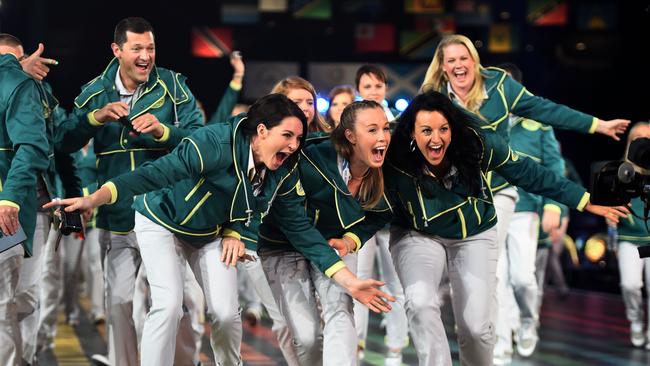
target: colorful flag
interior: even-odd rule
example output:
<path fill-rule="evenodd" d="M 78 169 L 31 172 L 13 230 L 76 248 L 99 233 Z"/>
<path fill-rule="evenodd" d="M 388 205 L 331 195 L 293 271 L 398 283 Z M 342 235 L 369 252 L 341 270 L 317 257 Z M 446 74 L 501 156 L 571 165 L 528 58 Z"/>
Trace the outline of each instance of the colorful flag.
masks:
<path fill-rule="evenodd" d="M 259 11 L 264 12 L 286 12 L 288 9 L 288 0 L 259 0 Z"/>
<path fill-rule="evenodd" d="M 400 46 L 399 51 L 400 55 L 410 59 L 430 59 L 433 55 L 440 39 L 438 32 L 434 30 L 426 31 L 407 30 L 400 32 Z"/>
<path fill-rule="evenodd" d="M 444 4 L 442 0 L 405 0 L 404 3 L 406 13 L 417 14 L 440 14 L 444 12 Z"/>
<path fill-rule="evenodd" d="M 611 3 L 582 3 L 578 5 L 577 12 L 577 21 L 578 29 L 583 30 L 610 30 L 615 28 L 617 24 L 617 9 L 615 4 Z"/>
<path fill-rule="evenodd" d="M 488 51 L 494 53 L 507 53 L 516 51 L 518 48 L 518 38 L 513 30 L 513 26 L 509 24 L 495 24 L 490 27 L 488 46 Z"/>
<path fill-rule="evenodd" d="M 356 51 L 358 53 L 383 52 L 383 53 L 395 51 L 395 27 L 391 24 L 377 24 L 363 23 L 361 24 L 357 24 L 355 29 Z"/>
<path fill-rule="evenodd" d="M 380 19 L 384 13 L 386 9 L 385 3 L 381 0 L 347 0 L 341 2 L 341 10 L 345 13 L 349 15 L 356 16 L 362 16 L 366 19 Z"/>
<path fill-rule="evenodd" d="M 192 30 L 192 53 L 194 57 L 211 58 L 219 58 L 229 55 L 232 49 L 232 29 L 225 28 L 193 27 Z"/>
<path fill-rule="evenodd" d="M 568 8 L 566 2 L 563 0 L 528 0 L 528 12 L 527 16 L 528 22 L 538 26 L 565 26 L 568 21 Z"/>
<path fill-rule="evenodd" d="M 330 0 L 293 0 L 292 6 L 294 18 L 317 19 L 326 20 L 331 18 L 332 14 L 332 8 Z"/>

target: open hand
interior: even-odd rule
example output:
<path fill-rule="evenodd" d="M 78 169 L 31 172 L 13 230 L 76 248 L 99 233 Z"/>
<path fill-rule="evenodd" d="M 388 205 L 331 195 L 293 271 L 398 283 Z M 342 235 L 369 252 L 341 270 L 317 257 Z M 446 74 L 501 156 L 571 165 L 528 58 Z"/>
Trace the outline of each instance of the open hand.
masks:
<path fill-rule="evenodd" d="M 221 261 L 226 264 L 235 267 L 239 259 L 245 257 L 245 246 L 242 241 L 232 237 L 224 237 L 221 242 L 222 246 L 222 250 Z"/>
<path fill-rule="evenodd" d="M 612 137 L 615 141 L 620 141 L 620 137 L 618 135 L 624 134 L 626 130 L 631 121 L 623 119 L 617 119 L 606 121 L 598 119 L 598 124 L 596 130 L 596 132 Z"/>
<path fill-rule="evenodd" d="M 611 207 L 596 205 L 588 203 L 584 210 L 593 214 L 601 216 L 614 223 L 618 223 L 620 218 L 624 218 L 628 216 L 630 212 L 628 208 L 624 206 L 617 206 Z"/>

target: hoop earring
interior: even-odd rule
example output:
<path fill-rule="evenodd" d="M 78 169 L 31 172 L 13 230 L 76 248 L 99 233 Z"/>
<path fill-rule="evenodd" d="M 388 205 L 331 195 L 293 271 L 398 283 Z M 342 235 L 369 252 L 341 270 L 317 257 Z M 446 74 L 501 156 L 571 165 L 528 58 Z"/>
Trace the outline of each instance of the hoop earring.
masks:
<path fill-rule="evenodd" d="M 417 146 L 415 140 L 416 139 L 412 139 L 409 145 L 410 151 L 413 152 L 416 150 Z"/>

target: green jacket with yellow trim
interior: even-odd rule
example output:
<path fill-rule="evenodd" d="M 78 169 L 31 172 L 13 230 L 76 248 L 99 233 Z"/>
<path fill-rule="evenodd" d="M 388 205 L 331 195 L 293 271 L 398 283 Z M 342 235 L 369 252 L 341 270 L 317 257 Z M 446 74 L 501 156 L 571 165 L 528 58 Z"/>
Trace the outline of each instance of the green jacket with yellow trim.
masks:
<path fill-rule="evenodd" d="M 326 241 L 311 225 L 298 201 L 292 200 L 290 193 L 299 182 L 294 163 L 287 162 L 276 171 L 267 171 L 261 193 L 255 198 L 251 183 L 246 176 L 250 151 L 250 140 L 244 136 L 239 127 L 243 119 L 240 114 L 238 123 L 214 124 L 201 129 L 181 141 L 178 147 L 169 154 L 153 162 L 148 163 L 132 172 L 121 175 L 107 183 L 116 199 L 129 201 L 132 196 L 142 194 L 136 198 L 133 207 L 154 222 L 164 227 L 189 244 L 199 247 L 221 235 L 240 238 L 245 227 L 250 224 L 254 217 L 259 217 L 262 221 L 269 212 L 281 213 L 284 218 L 279 224 L 288 237 L 311 241 L 314 245 L 329 248 Z M 336 255 L 335 262 L 341 261 Z"/>
<path fill-rule="evenodd" d="M 618 238 L 619 242 L 623 241 L 630 242 L 637 245 L 646 245 L 650 244 L 650 231 L 648 231 L 643 220 L 630 214 L 627 218 L 620 219 L 617 227 L 618 233 Z M 644 208 L 644 202 L 638 197 L 631 200 L 631 206 L 633 211 L 639 216 L 643 216 Z"/>
<path fill-rule="evenodd" d="M 530 159 L 513 152 L 505 141 L 496 133 L 474 128 L 483 151 L 480 163 L 481 169 L 481 192 L 476 197 L 470 194 L 468 188 L 457 183 L 448 190 L 434 178 L 426 175 L 420 178 L 399 168 L 400 162 L 388 161 L 384 166 L 384 174 L 386 185 L 386 192 L 396 214 L 394 224 L 450 239 L 463 239 L 483 232 L 496 224 L 496 212 L 493 205 L 492 193 L 487 187 L 487 173 L 493 170 L 508 178 L 510 182 L 531 192 L 549 197 L 575 208 L 582 209 L 588 203 L 589 195 L 585 189 L 537 164 Z"/>
<path fill-rule="evenodd" d="M 215 112 L 211 117 L 206 123 L 206 125 L 217 123 L 222 123 L 228 120 L 236 104 L 242 86 L 238 84 L 231 82 L 223 95 Z"/>
<path fill-rule="evenodd" d="M 559 144 L 551 127 L 532 120 L 516 117 L 511 124 L 510 139 L 510 145 L 513 151 L 522 156 L 526 156 L 557 174 L 563 177 L 565 169 L 564 161 L 560 152 Z M 539 213 L 546 209 L 550 209 L 560 212 L 561 208 L 558 203 L 550 199 L 537 195 L 529 193 L 522 189 L 519 189 L 519 198 L 515 208 L 515 212 L 534 212 Z"/>
<path fill-rule="evenodd" d="M 326 239 L 339 238 L 345 235 L 353 239 L 357 245 L 357 250 L 392 218 L 392 210 L 384 197 L 374 208 L 366 210 L 362 207 L 358 200 L 351 195 L 339 171 L 337 161 L 337 154 L 328 136 L 310 139 L 306 147 L 302 150 L 298 166 L 301 184 L 296 187 L 296 194 L 304 198 L 303 206 L 312 224 Z M 322 253 L 313 250 L 311 243 L 298 241 L 284 235 L 277 227 L 278 222 L 284 220 L 284 215 L 279 217 L 274 216 L 266 217 L 259 230 L 260 248 L 266 247 L 270 249 L 298 250 L 327 274 L 328 267 L 323 262 L 322 257 L 329 258 L 334 251 L 330 248 L 324 248 Z"/>
<path fill-rule="evenodd" d="M 92 140 L 88 149 L 85 153 L 82 148 L 74 154 L 75 159 L 77 166 L 77 173 L 81 180 L 83 195 L 84 197 L 93 193 L 97 190 L 97 176 L 96 157 L 93 151 Z M 86 224 L 86 228 L 91 228 L 95 227 L 95 218 L 93 214 L 92 219 Z"/>
<path fill-rule="evenodd" d="M 23 71 L 16 57 L 11 54 L 0 55 L 0 115 L 2 119 L 0 126 L 0 203 L 9 205 L 19 208 L 19 221 L 27 236 L 27 240 L 23 244 L 27 256 L 31 256 L 33 237 L 36 223 L 37 201 L 37 177 L 46 177 L 52 153 L 52 146 L 48 138 L 48 131 L 52 131 L 51 110 L 45 104 L 48 100 L 43 98 L 42 86 Z M 50 185 L 52 190 L 55 185 Z"/>
<path fill-rule="evenodd" d="M 63 126 L 64 132 L 62 139 L 63 144 L 71 153 L 78 150 L 94 137 L 94 151 L 97 157 L 97 180 L 99 185 L 120 174 L 133 170 L 144 163 L 165 155 L 194 130 L 203 126 L 203 118 L 194 97 L 185 83 L 185 77 L 172 71 L 155 66 L 144 86 L 144 91 L 138 99 L 133 101 L 129 116 L 132 120 L 145 113 L 152 113 L 165 127 L 165 134 L 158 141 L 148 134 L 133 136 L 121 124 L 113 122 L 98 124 L 92 116 L 92 112 L 120 99 L 115 86 L 115 78 L 119 65 L 117 59 L 113 59 L 102 74 L 84 86 L 81 93 L 75 100 L 75 110 Z M 134 220 L 134 213 L 128 200 L 122 200 L 115 205 L 103 206 L 98 209 L 97 227 L 119 233 L 125 233 L 133 230 Z M 174 105 L 176 106 L 179 121 L 175 121 Z"/>
<path fill-rule="evenodd" d="M 484 79 L 487 96 L 479 110 L 484 124 L 481 128 L 497 131 L 508 143 L 508 119 L 510 114 L 531 119 L 556 128 L 573 130 L 585 133 L 594 133 L 597 126 L 596 118 L 562 105 L 532 94 L 522 85 L 509 76 L 504 70 L 494 67 L 489 67 L 481 69 L 481 74 Z M 491 189 L 495 192 L 508 186 L 507 182 L 504 178 L 493 174 L 490 184 Z M 440 92 L 447 94 L 447 85 L 445 84 Z"/>
<path fill-rule="evenodd" d="M 50 111 L 48 114 L 47 134 L 50 145 L 49 153 L 50 163 L 46 173 L 43 177 L 50 198 L 61 197 L 79 197 L 82 193 L 81 181 L 77 171 L 75 158 L 73 154 L 66 152 L 59 142 L 62 131 L 60 127 L 67 119 L 67 113 L 59 104 L 58 100 L 53 96 L 51 86 L 46 82 L 37 82 L 45 109 Z"/>

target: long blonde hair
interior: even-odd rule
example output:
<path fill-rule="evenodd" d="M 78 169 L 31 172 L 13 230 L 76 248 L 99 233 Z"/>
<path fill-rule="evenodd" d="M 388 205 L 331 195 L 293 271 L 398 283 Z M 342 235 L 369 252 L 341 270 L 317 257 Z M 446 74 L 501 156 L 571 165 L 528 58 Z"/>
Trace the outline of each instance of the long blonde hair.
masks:
<path fill-rule="evenodd" d="M 326 122 L 324 118 L 320 114 L 316 106 L 317 100 L 317 95 L 314 87 L 309 81 L 297 76 L 291 76 L 280 81 L 275 85 L 271 91 L 271 93 L 280 93 L 286 95 L 293 89 L 302 89 L 307 91 L 312 95 L 314 103 L 314 116 L 313 121 L 310 122 L 308 128 L 310 132 L 324 132 L 328 133 L 332 131 L 333 127 Z"/>
<path fill-rule="evenodd" d="M 480 63 L 480 58 L 476 49 L 470 39 L 465 36 L 457 34 L 453 34 L 444 37 L 440 42 L 437 47 L 430 65 L 427 71 L 422 86 L 419 88 L 421 93 L 433 90 L 438 92 L 447 93 L 443 89 L 448 81 L 442 67 L 444 60 L 444 48 L 450 45 L 456 44 L 465 46 L 470 54 L 475 63 L 475 67 L 474 71 L 475 79 L 473 84 L 467 96 L 466 109 L 476 114 L 480 115 L 479 110 L 483 101 L 483 96 L 484 80 L 481 72 L 483 68 Z"/>
<path fill-rule="evenodd" d="M 345 135 L 345 130 L 355 131 L 356 120 L 358 112 L 362 110 L 377 108 L 383 112 L 383 107 L 375 101 L 366 100 L 354 102 L 345 107 L 341 115 L 340 123 L 334 129 L 331 134 L 330 138 L 337 153 L 349 161 L 353 154 L 353 147 L 351 143 Z M 363 208 L 367 210 L 373 208 L 381 199 L 384 193 L 384 181 L 381 167 L 379 168 L 370 168 L 363 180 L 359 189 L 357 196 Z"/>

